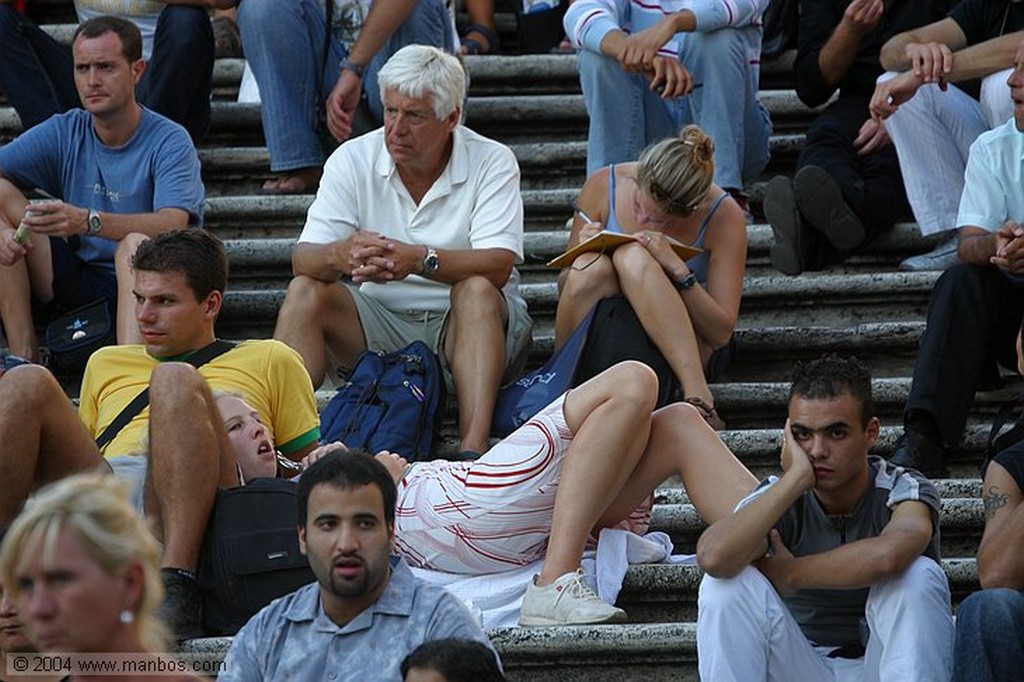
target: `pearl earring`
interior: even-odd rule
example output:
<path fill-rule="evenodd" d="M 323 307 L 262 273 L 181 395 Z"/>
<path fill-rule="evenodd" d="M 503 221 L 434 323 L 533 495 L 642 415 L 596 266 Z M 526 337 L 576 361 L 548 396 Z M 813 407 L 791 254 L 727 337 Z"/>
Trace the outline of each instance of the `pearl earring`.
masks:
<path fill-rule="evenodd" d="M 132 623 L 134 620 L 134 613 L 130 610 L 126 608 L 120 612 L 119 619 L 121 623 L 126 625 Z"/>

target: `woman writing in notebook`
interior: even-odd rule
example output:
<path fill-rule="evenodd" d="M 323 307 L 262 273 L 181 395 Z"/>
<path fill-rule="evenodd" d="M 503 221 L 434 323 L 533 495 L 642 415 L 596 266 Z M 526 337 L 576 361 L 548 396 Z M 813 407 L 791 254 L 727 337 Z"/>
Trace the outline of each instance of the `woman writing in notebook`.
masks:
<path fill-rule="evenodd" d="M 606 230 L 631 235 L 635 241 L 609 252 L 583 252 L 560 276 L 554 343 L 558 349 L 598 300 L 615 296 L 625 296 L 652 342 L 658 347 L 682 385 L 684 400 L 695 406 L 715 429 L 725 427 L 715 408 L 706 373 L 713 373 L 716 351 L 730 345 L 740 305 L 746 256 L 746 226 L 744 212 L 728 194 L 714 183 L 713 142 L 698 126 L 687 125 L 677 137 L 665 139 L 645 149 L 637 162 L 611 165 L 590 175 L 579 195 L 569 240 L 569 249 Z M 704 251 L 685 262 L 672 250 L 668 238 L 700 248 Z"/>

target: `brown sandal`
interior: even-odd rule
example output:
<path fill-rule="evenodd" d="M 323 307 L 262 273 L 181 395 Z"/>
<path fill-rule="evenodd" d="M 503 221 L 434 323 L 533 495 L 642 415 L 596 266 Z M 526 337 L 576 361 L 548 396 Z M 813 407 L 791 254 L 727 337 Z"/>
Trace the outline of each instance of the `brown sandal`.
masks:
<path fill-rule="evenodd" d="M 293 195 L 315 193 L 323 170 L 317 167 L 287 171 L 272 179 L 265 182 L 261 189 L 261 194 L 270 195 Z"/>
<path fill-rule="evenodd" d="M 697 409 L 703 418 L 713 429 L 717 431 L 725 429 L 725 423 L 718 414 L 716 408 L 707 404 L 705 401 L 698 397 L 684 398 L 684 402 L 693 406 Z"/>

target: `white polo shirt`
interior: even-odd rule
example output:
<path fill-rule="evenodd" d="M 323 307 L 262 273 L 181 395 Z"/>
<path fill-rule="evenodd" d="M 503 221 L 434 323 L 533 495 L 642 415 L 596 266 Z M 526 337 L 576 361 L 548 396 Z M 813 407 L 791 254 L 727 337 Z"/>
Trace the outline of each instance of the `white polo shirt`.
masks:
<path fill-rule="evenodd" d="M 1024 133 L 1017 130 L 1012 117 L 1008 122 L 979 136 L 971 145 L 965 173 L 965 181 L 956 223 L 957 227 L 973 226 L 995 233 L 1008 219 L 1024 224 L 1024 142 Z"/>
<path fill-rule="evenodd" d="M 459 125 L 454 129 L 452 154 L 443 172 L 417 206 L 403 183 L 385 145 L 383 128 L 342 144 L 327 160 L 317 196 L 309 209 L 299 243 L 324 244 L 346 239 L 360 229 L 371 230 L 403 242 L 453 250 L 504 248 L 516 254 L 518 264 L 523 259 L 523 211 L 518 164 L 510 148 Z M 410 274 L 406 279 L 385 284 L 361 283 L 361 291 L 394 311 L 446 310 L 449 306 L 449 285 Z M 517 296 L 518 274 L 514 269 L 504 290 Z"/>

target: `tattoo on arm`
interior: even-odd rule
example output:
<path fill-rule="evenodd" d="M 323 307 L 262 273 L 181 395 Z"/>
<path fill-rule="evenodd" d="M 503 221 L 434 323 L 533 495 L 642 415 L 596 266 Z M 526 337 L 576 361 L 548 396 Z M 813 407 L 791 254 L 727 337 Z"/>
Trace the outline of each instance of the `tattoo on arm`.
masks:
<path fill-rule="evenodd" d="M 997 486 L 991 486 L 988 491 L 983 497 L 983 501 L 986 521 L 991 519 L 998 510 L 1005 505 L 1008 499 L 1008 495 L 999 492 Z"/>

